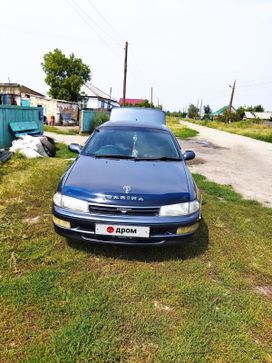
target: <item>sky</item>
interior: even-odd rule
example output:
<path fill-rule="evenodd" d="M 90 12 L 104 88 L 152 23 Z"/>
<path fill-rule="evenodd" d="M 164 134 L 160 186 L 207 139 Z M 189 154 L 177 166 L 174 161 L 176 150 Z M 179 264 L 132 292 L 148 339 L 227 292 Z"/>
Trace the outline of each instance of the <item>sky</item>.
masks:
<path fill-rule="evenodd" d="M 266 110 L 272 111 L 272 0 L 139 0 L 135 1 L 121 0 L 46 0 L 18 0 L 8 1 L 0 0 L 0 82 L 11 82 L 23 84 L 42 93 L 46 93 L 48 88 L 44 81 L 45 75 L 41 66 L 44 54 L 57 48 L 61 49 L 66 55 L 73 53 L 91 67 L 93 84 L 108 93 L 112 86 L 112 96 L 118 100 L 122 95 L 124 52 L 125 41 L 129 42 L 128 53 L 127 98 L 137 98 L 150 99 L 150 91 L 152 86 L 154 91 L 154 103 L 160 102 L 166 110 L 183 110 L 189 103 L 198 104 L 209 104 L 214 111 L 229 103 L 231 90 L 230 86 L 237 79 L 237 85 L 234 97 L 234 106 L 262 104 Z"/>

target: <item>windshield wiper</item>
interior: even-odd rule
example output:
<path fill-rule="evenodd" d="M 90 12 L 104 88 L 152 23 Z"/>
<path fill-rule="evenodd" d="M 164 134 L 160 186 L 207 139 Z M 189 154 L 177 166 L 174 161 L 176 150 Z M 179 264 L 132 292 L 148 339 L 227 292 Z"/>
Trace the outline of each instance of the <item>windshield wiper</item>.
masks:
<path fill-rule="evenodd" d="M 89 156 L 92 156 L 96 158 L 107 158 L 124 159 L 134 159 L 134 157 L 126 155 L 124 155 L 120 154 L 122 155 L 115 154 L 117 155 L 109 154 L 89 154 Z"/>
<path fill-rule="evenodd" d="M 148 158 L 148 157 L 139 158 L 135 158 L 135 161 L 178 161 L 182 160 L 179 158 L 167 157 L 163 156 L 165 157 L 157 157 L 159 158 L 152 157 Z"/>

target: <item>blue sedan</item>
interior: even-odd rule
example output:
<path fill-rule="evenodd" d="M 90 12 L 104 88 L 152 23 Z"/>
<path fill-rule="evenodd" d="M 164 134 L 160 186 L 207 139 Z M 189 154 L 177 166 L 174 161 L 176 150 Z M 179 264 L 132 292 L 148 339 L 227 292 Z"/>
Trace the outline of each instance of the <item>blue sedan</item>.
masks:
<path fill-rule="evenodd" d="M 197 229 L 201 215 L 201 205 L 200 194 L 188 169 L 185 161 L 195 158 L 194 152 L 188 151 L 182 154 L 178 143 L 175 137 L 165 124 L 165 117 L 162 111 L 138 109 L 119 109 L 108 122 L 97 128 L 90 137 L 83 148 L 76 144 L 71 144 L 69 148 L 79 154 L 77 158 L 62 178 L 53 199 L 53 222 L 57 233 L 68 238 L 100 243 L 127 245 L 161 245 L 188 241 Z"/>

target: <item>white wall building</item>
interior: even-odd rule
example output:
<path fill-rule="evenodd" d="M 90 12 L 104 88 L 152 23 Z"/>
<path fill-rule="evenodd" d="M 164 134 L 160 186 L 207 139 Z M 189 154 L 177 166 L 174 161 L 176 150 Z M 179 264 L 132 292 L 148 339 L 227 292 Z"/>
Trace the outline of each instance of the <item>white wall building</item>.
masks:
<path fill-rule="evenodd" d="M 272 112 L 250 112 L 246 111 L 245 114 L 244 119 L 254 119 L 267 120 L 271 120 L 272 118 Z"/>
<path fill-rule="evenodd" d="M 90 83 L 85 83 L 81 88 L 81 92 L 84 96 L 84 98 L 81 103 L 81 109 L 100 110 L 110 110 L 115 107 L 119 107 L 119 103 L 113 98 L 112 97 Z"/>

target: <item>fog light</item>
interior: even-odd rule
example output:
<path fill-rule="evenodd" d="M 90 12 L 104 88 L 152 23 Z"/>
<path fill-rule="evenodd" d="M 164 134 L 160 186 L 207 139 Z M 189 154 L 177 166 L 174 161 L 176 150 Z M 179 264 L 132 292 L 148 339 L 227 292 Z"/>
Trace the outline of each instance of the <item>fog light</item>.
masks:
<path fill-rule="evenodd" d="M 176 232 L 176 234 L 184 234 L 191 233 L 195 232 L 198 228 L 199 227 L 199 223 L 195 223 L 195 224 L 188 226 L 179 227 Z"/>
<path fill-rule="evenodd" d="M 60 219 L 54 216 L 53 215 L 53 220 L 54 224 L 60 227 L 68 229 L 72 227 L 71 226 L 70 222 Z"/>

